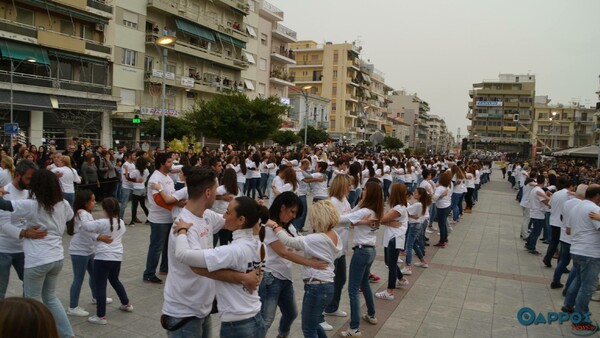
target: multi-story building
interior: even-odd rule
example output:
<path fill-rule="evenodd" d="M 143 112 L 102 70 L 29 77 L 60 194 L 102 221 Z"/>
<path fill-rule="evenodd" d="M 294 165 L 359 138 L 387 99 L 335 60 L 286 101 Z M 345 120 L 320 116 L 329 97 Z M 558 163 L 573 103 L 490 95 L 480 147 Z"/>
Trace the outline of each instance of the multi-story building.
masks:
<path fill-rule="evenodd" d="M 428 122 L 430 118 L 428 113 L 430 109 L 428 103 L 420 98 L 416 94 L 408 94 L 405 90 L 393 91 L 389 97 L 388 112 L 391 117 L 400 120 L 409 125 L 409 134 L 402 140 L 407 147 L 425 149 L 427 143 L 428 131 Z"/>
<path fill-rule="evenodd" d="M 429 115 L 430 118 L 427 122 L 428 131 L 428 135 L 426 143 L 426 148 L 429 153 L 442 153 L 447 151 L 452 148 L 453 138 L 450 134 L 447 129 L 446 124 L 444 119 L 437 115 Z"/>
<path fill-rule="evenodd" d="M 596 112 L 595 107 L 586 107 L 574 101 L 568 105 L 558 104 L 551 105 L 547 96 L 537 96 L 535 99 L 535 116 L 533 124 L 534 138 L 537 142 L 537 146 L 538 152 L 548 153 L 559 150 L 568 148 L 585 146 L 593 143 L 593 132 L 594 116 Z"/>
<path fill-rule="evenodd" d="M 317 95 L 306 92 L 303 93 L 301 88 L 295 87 L 290 87 L 289 92 L 291 109 L 289 115 L 289 121 L 284 122 L 284 128 L 297 132 L 304 128 L 306 125 L 311 126 L 317 129 L 322 129 L 327 130 L 329 126 L 329 114 L 330 100 Z"/>
<path fill-rule="evenodd" d="M 468 105 L 469 109 L 467 117 L 472 123 L 468 128 L 469 135 L 468 140 L 472 147 L 477 143 L 477 149 L 496 151 L 520 153 L 524 156 L 528 156 L 532 143 L 532 128 L 535 92 L 535 76 L 530 74 L 522 75 L 500 74 L 498 79 L 488 80 L 473 84 L 473 89 L 469 91 L 470 101 Z"/>
<path fill-rule="evenodd" d="M 393 133 L 393 125 L 388 119 L 388 93 L 394 89 L 385 83 L 385 76 L 383 72 L 379 70 L 373 64 L 360 60 L 361 70 L 359 74 L 360 79 L 359 99 L 364 107 L 364 117 L 367 137 L 378 131 L 391 136 Z"/>
<path fill-rule="evenodd" d="M 360 66 L 359 57 L 361 48 L 353 43 L 334 44 L 330 42 L 320 45 L 313 41 L 299 41 L 288 46 L 295 54 L 296 65 L 290 65 L 290 73 L 294 78 L 297 86 L 307 88 L 311 93 L 331 100 L 328 131 L 331 137 L 355 142 L 366 138 L 366 130 L 361 123 L 360 117 L 364 115 L 365 106 L 360 103 L 358 94 L 361 86 L 359 80 Z"/>
<path fill-rule="evenodd" d="M 0 5 L 0 108 L 0 123 L 15 122 L 19 124 L 19 140 L 37 145 L 52 144 L 63 150 L 73 137 L 87 139 L 95 143 L 107 143 L 111 130 L 102 124 L 109 119 L 118 99 L 111 95 L 112 73 L 110 65 L 114 59 L 114 50 L 106 42 L 106 31 L 109 22 L 113 17 L 113 6 L 102 1 L 86 0 L 55 1 L 1 0 Z M 8 136 L 3 143 L 8 145 Z"/>

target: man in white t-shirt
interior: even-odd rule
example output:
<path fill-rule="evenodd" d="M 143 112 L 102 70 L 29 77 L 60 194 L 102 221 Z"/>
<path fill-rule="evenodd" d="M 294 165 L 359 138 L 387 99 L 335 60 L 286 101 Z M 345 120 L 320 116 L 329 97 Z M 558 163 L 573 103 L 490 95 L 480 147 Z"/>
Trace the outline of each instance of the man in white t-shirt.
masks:
<path fill-rule="evenodd" d="M 175 258 L 175 240 L 177 235 L 169 231 L 168 261 L 169 267 L 169 274 L 165 286 L 161 322 L 167 331 L 167 337 L 177 337 L 206 338 L 212 337 L 212 325 L 210 315 L 216 294 L 214 279 L 243 285 L 247 290 L 255 290 L 261 280 L 255 272 L 243 273 L 228 270 L 224 270 L 212 273 L 202 270 L 202 274 L 196 274 L 191 268 Z M 191 249 L 202 250 L 212 248 L 213 233 L 218 232 L 224 225 L 223 216 L 210 210 L 216 198 L 217 182 L 215 172 L 207 168 L 193 167 L 186 177 L 189 199 L 176 221 L 181 221 L 192 224 L 188 230 L 187 239 Z"/>
<path fill-rule="evenodd" d="M 2 218 L 0 221 L 0 301 L 4 299 L 8 285 L 10 274 L 10 268 L 13 266 L 20 280 L 23 281 L 24 267 L 23 239 L 17 234 L 21 233 L 22 227 L 19 219 L 15 219 L 11 217 L 11 213 L 2 211 Z M 38 168 L 36 164 L 29 160 L 23 160 L 18 163 L 15 169 L 15 175 L 12 182 L 3 187 L 8 194 L 3 197 L 7 200 L 23 200 L 29 198 L 29 187 L 31 178 L 33 174 Z M 47 230 L 41 230 L 29 229 L 28 233 L 40 232 L 40 234 L 47 233 Z"/>
<path fill-rule="evenodd" d="M 125 162 L 123 162 L 121 171 L 122 175 L 122 180 L 121 178 L 122 186 L 120 204 L 120 218 L 123 219 L 124 217 L 124 213 L 133 191 L 133 184 L 135 180 L 129 179 L 129 173 L 131 173 L 136 169 L 135 167 L 136 153 L 132 151 L 128 151 L 125 155 Z"/>
<path fill-rule="evenodd" d="M 537 186 L 533 188 L 529 194 L 529 199 L 530 215 L 533 227 L 532 231 L 529 236 L 527 243 L 525 246 L 529 253 L 536 255 L 541 255 L 536 249 L 537 240 L 545 224 L 545 212 L 547 209 L 549 200 L 542 188 L 543 188 L 545 181 L 545 177 L 542 175 L 538 175 L 536 179 Z"/>
<path fill-rule="evenodd" d="M 162 280 L 156 276 L 156 269 L 162 253 L 162 259 L 160 267 L 160 272 L 166 275 L 168 270 L 167 253 L 167 238 L 172 225 L 172 217 L 171 210 L 173 205 L 168 205 L 159 194 L 164 190 L 171 196 L 175 191 L 174 182 L 167 174 L 171 172 L 172 160 L 170 153 L 161 153 L 156 156 L 155 161 L 155 165 L 156 169 L 148 180 L 148 190 L 147 194 L 149 203 L 148 207 L 149 211 L 148 219 L 150 222 L 151 230 L 150 239 L 145 272 L 144 270 L 143 277 L 144 282 L 162 284 Z M 152 189 L 153 183 L 159 183 L 162 189 L 156 190 Z"/>
<path fill-rule="evenodd" d="M 597 327 L 589 321 L 589 310 L 588 306 L 593 293 L 597 290 L 598 282 L 598 276 L 600 272 L 600 221 L 591 218 L 590 213 L 600 213 L 600 185 L 594 184 L 588 187 L 585 196 L 585 200 L 579 203 L 573 211 L 573 215 L 569 222 L 571 238 L 572 241 L 570 251 L 576 273 L 575 279 L 570 286 L 565 299 L 565 305 L 570 305 L 566 302 L 572 301 L 576 291 L 576 296 L 574 299 L 574 311 L 580 314 L 584 320 L 578 324 L 572 324 L 573 329 L 579 332 L 586 331 L 598 331 Z"/>
<path fill-rule="evenodd" d="M 575 191 L 576 185 L 574 181 L 570 180 L 565 176 L 560 176 L 557 181 L 557 185 L 560 190 L 553 194 L 550 200 L 550 216 L 549 223 L 551 227 L 551 239 L 545 256 L 543 260 L 544 265 L 548 267 L 552 267 L 551 260 L 555 253 L 558 247 L 561 230 L 562 222 L 561 218 L 565 202 L 572 198 Z"/>

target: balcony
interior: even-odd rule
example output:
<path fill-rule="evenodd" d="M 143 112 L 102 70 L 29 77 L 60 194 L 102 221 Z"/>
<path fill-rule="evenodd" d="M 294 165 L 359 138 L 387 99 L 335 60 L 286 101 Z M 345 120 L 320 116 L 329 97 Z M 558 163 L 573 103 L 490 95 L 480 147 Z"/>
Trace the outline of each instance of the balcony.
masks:
<path fill-rule="evenodd" d="M 295 86 L 295 78 L 287 73 L 279 70 L 272 70 L 270 74 L 270 82 L 284 86 L 286 86 L 290 87 Z"/>
<path fill-rule="evenodd" d="M 275 22 L 282 21 L 284 20 L 284 12 L 280 9 L 270 3 L 266 1 L 263 1 L 260 10 L 259 14 Z"/>
<path fill-rule="evenodd" d="M 481 88 L 483 89 L 477 89 L 477 95 L 520 95 L 533 96 L 533 91 L 527 90 L 508 90 L 493 89 L 489 88 L 485 89 Z"/>
<path fill-rule="evenodd" d="M 351 68 L 357 71 L 360 71 L 360 64 L 358 60 L 358 58 L 353 58 L 351 61 L 349 58 L 348 68 Z"/>
<path fill-rule="evenodd" d="M 474 94 L 475 91 L 473 90 L 469 90 L 469 94 L 470 98 L 473 98 Z"/>
<path fill-rule="evenodd" d="M 473 101 L 469 101 L 468 103 L 468 107 L 471 109 L 473 109 L 475 105 Z"/>
<path fill-rule="evenodd" d="M 178 52 L 203 59 L 208 61 L 213 62 L 225 67 L 236 70 L 244 70 L 248 68 L 248 63 L 242 59 L 242 56 L 228 56 L 223 54 L 222 50 L 218 49 L 211 44 L 207 46 L 203 46 L 191 43 L 181 39 L 181 40 L 178 39 L 174 46 L 170 46 L 164 47 Z M 146 34 L 146 44 L 154 44 L 154 42 L 160 35 L 153 33 Z"/>
<path fill-rule="evenodd" d="M 242 92 L 246 90 L 241 81 L 232 81 L 226 78 L 222 79 L 211 74 L 206 73 L 204 77 L 198 75 L 194 77 L 189 77 L 167 73 L 165 80 L 166 85 L 184 89 L 187 90 L 191 90 L 213 94 L 218 94 L 228 90 L 237 90 Z M 147 82 L 156 83 L 160 83 L 162 80 L 162 70 L 154 70 L 146 72 L 144 80 Z"/>
<path fill-rule="evenodd" d="M 37 38 L 37 29 L 36 27 L 9 21 L 4 19 L 0 19 L 0 31 L 3 31 L 12 33 L 31 38 Z"/>
<path fill-rule="evenodd" d="M 238 11 L 240 14 L 244 15 L 248 15 L 249 13 L 249 6 L 245 1 L 239 0 L 216 0 L 215 2 L 228 6 L 234 10 Z"/>
<path fill-rule="evenodd" d="M 108 85 L 63 79 L 56 77 L 19 73 L 14 72 L 13 75 L 13 83 L 16 91 L 21 83 L 29 87 L 34 86 L 48 88 L 48 90 L 41 90 L 38 92 L 50 93 L 56 95 L 69 95 L 63 91 L 71 91 L 78 92 L 77 94 L 81 95 L 81 92 L 88 93 L 92 93 L 106 95 L 110 95 L 112 91 L 112 87 Z M 0 82 L 6 83 L 10 83 L 10 72 L 0 70 Z"/>
<path fill-rule="evenodd" d="M 296 64 L 295 57 L 295 53 L 291 50 L 287 51 L 284 49 L 280 49 L 280 51 L 275 51 L 271 53 L 271 59 L 274 61 L 285 64 L 294 65 Z"/>
<path fill-rule="evenodd" d="M 87 0 L 87 11 L 107 18 L 112 19 L 113 17 L 113 6 L 106 3 L 102 1 L 94 0 Z"/>
<path fill-rule="evenodd" d="M 287 43 L 296 42 L 297 40 L 297 33 L 294 31 L 284 26 L 279 23 L 277 23 L 275 27 L 272 31 L 272 36 L 273 36 Z"/>
<path fill-rule="evenodd" d="M 357 88 L 360 87 L 358 79 L 354 78 L 347 77 L 346 80 L 347 84 L 357 87 Z"/>
<path fill-rule="evenodd" d="M 323 60 L 297 60 L 297 52 L 296 55 L 296 65 L 293 67 L 300 68 L 322 68 L 323 66 Z"/>
<path fill-rule="evenodd" d="M 298 77 L 298 75 L 295 79 L 295 83 L 300 84 L 300 83 L 305 84 L 318 84 L 322 83 L 322 77 L 310 76 Z"/>

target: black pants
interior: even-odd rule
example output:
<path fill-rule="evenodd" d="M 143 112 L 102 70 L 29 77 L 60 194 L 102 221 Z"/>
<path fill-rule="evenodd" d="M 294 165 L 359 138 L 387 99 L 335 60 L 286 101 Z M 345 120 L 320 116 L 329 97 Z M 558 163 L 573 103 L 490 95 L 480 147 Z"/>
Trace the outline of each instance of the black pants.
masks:
<path fill-rule="evenodd" d="M 472 209 L 473 205 L 473 193 L 475 189 L 473 188 L 467 188 L 467 192 L 465 197 L 467 208 L 468 209 Z"/>
<path fill-rule="evenodd" d="M 121 261 L 114 261 L 94 260 L 94 276 L 96 288 L 97 316 L 101 318 L 105 316 L 106 312 L 106 294 L 107 282 L 109 282 L 117 294 L 122 305 L 129 305 L 129 300 L 126 291 L 119 279 L 121 265 Z"/>
<path fill-rule="evenodd" d="M 561 228 L 556 226 L 551 226 L 551 237 L 550 242 L 548 246 L 546 254 L 544 258 L 545 260 L 549 262 L 553 257 L 557 250 L 560 238 Z"/>
<path fill-rule="evenodd" d="M 135 219 L 137 219 L 137 212 L 138 204 L 139 204 L 147 218 L 149 212 L 145 204 L 146 198 L 146 196 L 140 196 L 133 194 L 131 195 L 132 201 L 132 224 Z"/>

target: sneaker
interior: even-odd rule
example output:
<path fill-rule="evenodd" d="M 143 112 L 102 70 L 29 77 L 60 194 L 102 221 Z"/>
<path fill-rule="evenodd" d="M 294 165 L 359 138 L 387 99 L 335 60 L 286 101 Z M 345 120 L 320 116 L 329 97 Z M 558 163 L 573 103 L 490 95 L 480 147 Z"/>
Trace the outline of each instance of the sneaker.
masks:
<path fill-rule="evenodd" d="M 414 266 L 424 268 L 429 268 L 429 265 L 426 263 L 420 262 L 416 262 L 418 263 L 414 263 Z"/>
<path fill-rule="evenodd" d="M 572 307 L 568 307 L 562 306 L 561 308 L 561 312 L 569 313 L 570 314 L 574 313 L 574 308 Z"/>
<path fill-rule="evenodd" d="M 144 277 L 143 280 L 146 283 L 158 284 L 162 284 L 164 282 L 156 276 L 151 276 L 153 277 Z"/>
<path fill-rule="evenodd" d="M 107 305 L 113 303 L 113 299 L 109 297 L 106 298 L 106 303 Z M 92 304 L 97 304 L 97 302 L 95 298 L 92 299 Z"/>
<path fill-rule="evenodd" d="M 133 312 L 134 307 L 130 304 L 126 304 L 128 305 L 123 305 L 119 306 L 119 310 L 126 312 Z"/>
<path fill-rule="evenodd" d="M 352 329 L 350 328 L 346 331 L 342 331 L 340 334 L 341 337 L 362 337 L 362 332 L 358 329 Z"/>
<path fill-rule="evenodd" d="M 399 263 L 404 263 L 404 260 L 403 260 L 399 257 L 397 261 Z"/>
<path fill-rule="evenodd" d="M 434 232 L 435 231 L 431 230 L 428 228 L 427 230 L 426 228 L 426 233 L 429 233 L 430 234 Z"/>
<path fill-rule="evenodd" d="M 437 242 L 439 243 L 433 245 L 436 247 L 443 247 L 441 248 L 445 247 L 445 243 L 441 242 Z"/>
<path fill-rule="evenodd" d="M 161 272 L 157 273 L 162 276 L 167 276 L 168 274 L 168 272 L 159 271 Z"/>
<path fill-rule="evenodd" d="M 381 278 L 378 276 L 374 274 L 370 274 L 369 277 L 369 282 L 371 283 L 375 283 L 379 281 L 380 281 Z"/>
<path fill-rule="evenodd" d="M 324 312 L 324 315 L 330 316 L 343 317 L 347 317 L 348 314 L 347 313 L 343 311 L 338 309 L 339 310 L 337 310 L 333 312 Z"/>
<path fill-rule="evenodd" d="M 528 252 L 533 255 L 534 255 L 538 256 L 542 254 L 538 251 L 536 250 L 529 250 Z"/>
<path fill-rule="evenodd" d="M 74 308 L 68 308 L 67 315 L 79 317 L 82 317 L 89 316 L 89 312 L 86 311 L 82 308 L 78 306 Z"/>
<path fill-rule="evenodd" d="M 396 286 L 395 284 L 396 289 L 399 289 L 408 286 L 410 284 L 408 280 L 404 278 L 400 280 L 397 280 L 396 282 Z"/>
<path fill-rule="evenodd" d="M 87 321 L 94 324 L 104 325 L 108 324 L 107 323 L 106 317 L 101 317 L 101 318 L 95 315 L 88 318 Z"/>
<path fill-rule="evenodd" d="M 325 321 L 319 324 L 324 331 L 331 331 L 333 330 L 333 326 L 328 323 Z"/>
<path fill-rule="evenodd" d="M 394 299 L 394 295 L 387 292 L 387 290 L 386 290 L 379 292 L 375 293 L 375 297 L 381 299 L 388 300 L 392 300 Z"/>
<path fill-rule="evenodd" d="M 376 325 L 378 322 L 377 318 L 376 318 L 373 316 L 369 316 L 369 315 L 365 313 L 362 317 L 364 320 L 373 325 Z"/>
<path fill-rule="evenodd" d="M 402 250 L 404 251 L 400 251 L 400 255 L 402 256 L 406 256 L 406 251 Z"/>
<path fill-rule="evenodd" d="M 570 271 L 569 269 L 565 267 L 562 272 L 563 274 L 567 274 L 571 272 Z"/>
<path fill-rule="evenodd" d="M 448 227 L 448 231 L 449 233 L 453 232 L 453 228 L 450 224 Z"/>
<path fill-rule="evenodd" d="M 410 269 L 405 268 L 401 270 L 401 273 L 404 275 L 412 275 L 412 270 Z"/>
<path fill-rule="evenodd" d="M 452 220 L 451 222 L 450 220 L 450 224 L 457 224 L 457 221 Z"/>
<path fill-rule="evenodd" d="M 547 259 L 546 258 L 545 256 L 542 261 L 543 263 L 546 267 L 551 268 L 552 266 L 551 261 Z"/>
<path fill-rule="evenodd" d="M 576 335 L 590 335 L 598 331 L 598 326 L 588 322 L 583 322 L 576 324 L 572 324 L 571 328 L 573 333 Z"/>
<path fill-rule="evenodd" d="M 558 283 L 552 282 L 550 285 L 551 289 L 555 289 L 562 288 L 564 285 L 559 282 Z"/>

